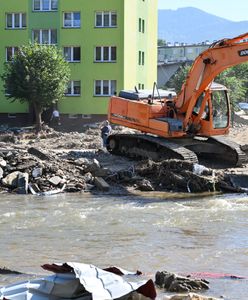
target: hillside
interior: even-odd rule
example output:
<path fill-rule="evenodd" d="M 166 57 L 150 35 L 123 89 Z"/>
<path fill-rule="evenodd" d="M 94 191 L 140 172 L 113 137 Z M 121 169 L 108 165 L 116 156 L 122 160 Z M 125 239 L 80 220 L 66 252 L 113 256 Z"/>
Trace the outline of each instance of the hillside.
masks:
<path fill-rule="evenodd" d="M 207 40 L 211 41 L 221 39 L 225 37 L 233 37 L 248 31 L 248 21 L 236 22 L 231 21 L 205 12 L 196 8 L 190 7 L 180 8 L 176 10 L 159 10 L 158 17 L 158 37 L 172 43 L 176 42 L 195 43 L 200 43 Z"/>

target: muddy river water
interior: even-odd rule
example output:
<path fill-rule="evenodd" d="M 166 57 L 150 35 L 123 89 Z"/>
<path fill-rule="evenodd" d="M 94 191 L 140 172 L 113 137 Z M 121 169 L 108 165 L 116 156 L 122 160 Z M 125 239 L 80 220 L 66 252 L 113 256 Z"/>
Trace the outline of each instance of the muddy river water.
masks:
<path fill-rule="evenodd" d="M 132 271 L 141 270 L 148 278 L 154 278 L 155 271 L 164 270 L 184 274 L 197 272 L 224 273 L 248 277 L 248 196 L 244 194 L 224 195 L 179 199 L 175 197 L 167 200 L 165 195 L 161 197 L 147 196 L 126 197 L 116 196 L 106 196 L 98 197 L 81 194 L 75 195 L 59 195 L 44 197 L 5 195 L 1 194 L 0 199 L 0 267 L 5 267 L 27 273 L 47 275 L 39 266 L 45 263 L 62 262 L 71 261 L 94 264 L 100 267 L 115 265 Z M 247 299 L 248 291 L 248 279 L 232 279 L 228 278 L 222 278 L 210 279 L 210 290 L 205 294 L 226 299 Z M 1 275 L 0 280 L 0 287 L 14 281 L 19 278 Z M 164 297 L 160 294 L 159 299 Z"/>

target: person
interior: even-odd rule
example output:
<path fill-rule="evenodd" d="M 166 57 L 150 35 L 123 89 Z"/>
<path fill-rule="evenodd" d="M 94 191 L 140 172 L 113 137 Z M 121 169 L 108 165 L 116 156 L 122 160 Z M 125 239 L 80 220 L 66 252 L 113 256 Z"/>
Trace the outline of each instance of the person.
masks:
<path fill-rule="evenodd" d="M 60 114 L 58 110 L 56 109 L 54 109 L 51 117 L 50 122 L 55 121 L 53 122 L 57 125 L 61 125 L 60 118 Z"/>
<path fill-rule="evenodd" d="M 111 125 L 110 125 L 108 120 L 106 120 L 101 128 L 101 139 L 102 137 L 103 147 L 105 147 L 106 149 L 107 143 L 107 139 L 111 132 L 112 132 L 112 128 Z"/>

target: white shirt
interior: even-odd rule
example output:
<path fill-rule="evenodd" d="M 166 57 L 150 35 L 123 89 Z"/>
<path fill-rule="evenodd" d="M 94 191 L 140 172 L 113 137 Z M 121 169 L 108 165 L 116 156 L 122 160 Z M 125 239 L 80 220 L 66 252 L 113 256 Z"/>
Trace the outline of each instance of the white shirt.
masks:
<path fill-rule="evenodd" d="M 59 111 L 58 110 L 54 110 L 52 116 L 55 117 L 59 117 Z"/>

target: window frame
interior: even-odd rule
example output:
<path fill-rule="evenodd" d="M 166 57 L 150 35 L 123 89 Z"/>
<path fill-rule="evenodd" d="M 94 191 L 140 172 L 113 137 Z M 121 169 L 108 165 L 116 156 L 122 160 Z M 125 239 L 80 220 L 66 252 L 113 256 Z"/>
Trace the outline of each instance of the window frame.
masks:
<path fill-rule="evenodd" d="M 117 62 L 117 47 L 115 46 L 97 46 L 95 47 L 94 56 L 94 62 L 99 63 L 104 63 L 109 62 L 113 63 Z M 108 51 L 108 58 L 106 59 L 104 58 L 106 48 Z M 100 50 L 100 59 L 97 58 L 97 50 Z M 112 50 L 114 50 L 115 48 L 115 53 L 113 56 Z M 114 59 L 111 57 L 114 56 Z"/>
<path fill-rule="evenodd" d="M 145 52 L 143 51 L 139 51 L 138 56 L 138 65 L 140 66 L 144 66 L 145 64 Z"/>
<path fill-rule="evenodd" d="M 5 49 L 5 61 L 7 62 L 11 62 L 13 60 L 14 56 L 19 49 L 19 47 L 15 46 L 6 46 Z M 8 57 L 8 49 L 11 49 L 11 57 L 9 60 Z"/>
<path fill-rule="evenodd" d="M 114 95 L 116 92 L 117 84 L 117 80 L 101 80 L 99 79 L 94 81 L 94 97 L 108 97 Z M 108 82 L 108 93 L 104 93 L 104 82 Z M 100 93 L 96 93 L 97 84 L 96 86 L 96 84 L 99 80 L 100 82 Z M 114 87 L 115 89 L 115 90 L 113 93 L 112 90 Z M 114 83 L 114 86 L 111 85 Z"/>
<path fill-rule="evenodd" d="M 81 62 L 81 47 L 79 46 L 63 46 L 63 54 L 66 61 L 72 63 L 77 63 Z M 79 48 L 79 60 L 74 59 L 74 50 L 75 48 Z M 65 50 L 66 48 L 70 49 L 70 59 L 67 59 L 65 54 Z"/>
<path fill-rule="evenodd" d="M 96 11 L 95 14 L 95 28 L 117 28 L 117 11 Z M 109 20 L 108 25 L 105 25 L 104 18 L 108 13 Z M 98 23 L 98 19 L 97 16 L 100 16 L 101 18 L 101 25 L 96 24 Z M 113 19 L 114 15 L 116 20 L 114 26 L 113 23 Z"/>
<path fill-rule="evenodd" d="M 58 41 L 57 38 L 58 37 L 57 33 L 57 29 L 33 29 L 32 32 L 32 41 L 35 42 L 35 37 L 34 39 L 35 31 L 39 32 L 39 40 L 37 41 L 36 42 L 41 45 L 56 45 Z M 43 40 L 44 40 L 44 36 L 43 35 L 45 31 L 48 31 L 48 43 L 44 43 Z M 56 42 L 54 43 L 52 43 L 52 31 L 56 32 Z"/>
<path fill-rule="evenodd" d="M 64 29 L 67 28 L 65 29 L 70 28 L 81 28 L 81 12 L 79 11 L 72 11 L 74 12 L 68 11 L 70 12 L 64 11 L 63 14 L 63 27 Z M 66 14 L 70 14 L 71 16 L 71 26 L 69 26 L 65 25 L 65 16 Z M 80 24 L 78 25 L 74 25 L 75 17 L 74 19 L 74 14 L 75 14 L 78 13 L 80 17 Z"/>
<path fill-rule="evenodd" d="M 70 83 L 70 85 L 71 93 L 66 93 L 65 91 L 65 96 L 68 97 L 80 97 L 81 95 L 82 90 L 81 89 L 81 80 L 70 80 L 68 83 L 68 87 Z M 78 82 L 80 83 L 79 88 L 80 88 L 80 92 L 79 94 L 75 94 L 75 84 L 73 83 Z"/>
<path fill-rule="evenodd" d="M 58 0 L 47 0 L 49 1 L 49 9 L 43 9 L 43 1 L 45 0 L 33 0 L 33 12 L 45 12 L 54 11 L 58 11 Z M 39 1 L 39 9 L 35 9 L 35 1 Z M 52 3 L 54 2 L 52 1 L 56 1 L 56 8 L 53 8 Z"/>
<path fill-rule="evenodd" d="M 19 13 L 12 12 L 8 13 L 8 11 L 5 15 L 6 22 L 5 26 L 6 26 L 5 28 L 9 30 L 18 29 L 26 29 L 27 27 L 27 14 L 23 12 L 17 12 Z M 16 21 L 15 17 L 18 16 L 19 16 L 18 19 L 19 19 L 18 24 L 19 22 L 19 26 L 15 26 L 15 21 Z M 8 16 L 11 16 L 11 26 L 8 26 Z M 25 19 L 22 17 L 25 16 Z M 23 21 L 24 19 L 25 21 L 25 22 Z M 26 24 L 23 24 L 24 23 Z"/>

